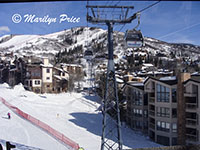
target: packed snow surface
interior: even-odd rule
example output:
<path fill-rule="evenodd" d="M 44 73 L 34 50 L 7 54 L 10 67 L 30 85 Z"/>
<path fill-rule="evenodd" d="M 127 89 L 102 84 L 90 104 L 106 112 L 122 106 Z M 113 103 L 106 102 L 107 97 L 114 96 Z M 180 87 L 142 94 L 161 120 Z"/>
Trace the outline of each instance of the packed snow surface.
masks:
<path fill-rule="evenodd" d="M 94 95 L 87 95 L 85 92 L 79 93 L 46 94 L 40 95 L 32 92 L 26 91 L 21 84 L 11 88 L 6 84 L 0 84 L 0 97 L 2 97 L 10 103 L 25 112 L 42 121 L 63 134 L 77 143 L 86 150 L 96 150 L 100 149 L 101 140 L 102 124 L 102 115 L 98 108 L 101 107 L 99 103 L 100 99 Z M 48 150 L 58 150 L 67 149 L 65 145 L 62 144 L 44 131 L 18 116 L 13 112 L 6 107 L 0 102 L 0 139 L 7 140 L 30 146 Z M 148 137 L 144 136 L 140 133 L 137 133 L 126 127 L 123 123 L 122 128 L 123 148 L 155 147 L 161 146 L 149 140 Z M 11 114 L 11 119 L 9 120 L 1 117 L 5 117 L 9 111 Z"/>

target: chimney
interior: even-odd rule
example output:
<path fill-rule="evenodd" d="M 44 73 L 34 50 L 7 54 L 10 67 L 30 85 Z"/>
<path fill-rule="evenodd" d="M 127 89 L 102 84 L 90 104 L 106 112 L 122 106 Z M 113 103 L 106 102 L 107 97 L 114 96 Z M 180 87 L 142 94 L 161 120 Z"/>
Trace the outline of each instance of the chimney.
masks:
<path fill-rule="evenodd" d="M 49 61 L 48 57 L 44 57 L 43 60 L 43 64 L 45 65 L 49 65 Z"/>
<path fill-rule="evenodd" d="M 186 123 L 185 116 L 186 118 L 185 106 L 184 89 L 183 81 L 184 82 L 191 78 L 190 73 L 184 73 L 180 72 L 180 69 L 177 73 L 178 84 L 177 85 L 177 115 L 178 123 L 177 121 L 178 133 L 178 137 L 177 141 L 178 145 L 185 145 L 186 143 Z"/>

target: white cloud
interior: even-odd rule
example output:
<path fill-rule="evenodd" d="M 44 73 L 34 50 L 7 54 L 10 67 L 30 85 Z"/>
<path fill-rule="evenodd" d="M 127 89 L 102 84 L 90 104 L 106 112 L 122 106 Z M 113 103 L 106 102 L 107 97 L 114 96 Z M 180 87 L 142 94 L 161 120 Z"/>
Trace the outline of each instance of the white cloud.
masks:
<path fill-rule="evenodd" d="M 5 32 L 10 32 L 10 31 L 9 27 L 5 26 L 0 26 L 0 34 L 7 33 Z"/>

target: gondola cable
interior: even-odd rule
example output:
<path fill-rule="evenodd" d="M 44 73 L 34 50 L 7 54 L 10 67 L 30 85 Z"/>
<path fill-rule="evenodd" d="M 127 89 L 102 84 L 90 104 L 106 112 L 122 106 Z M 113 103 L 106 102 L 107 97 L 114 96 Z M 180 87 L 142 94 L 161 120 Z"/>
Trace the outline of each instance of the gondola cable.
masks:
<path fill-rule="evenodd" d="M 153 7 L 154 5 L 158 4 L 161 0 L 142 9 L 141 10 L 135 13 L 136 16 L 140 17 L 141 12 L 145 11 L 146 9 L 149 9 L 150 7 Z M 126 24 L 123 24 L 123 25 L 118 32 L 120 32 L 125 27 Z M 140 18 L 139 18 L 139 20 L 138 20 L 138 24 L 140 24 Z M 137 26 L 135 28 L 137 28 Z M 138 26 L 139 26 L 139 25 Z"/>
<path fill-rule="evenodd" d="M 138 13 L 140 13 L 146 10 L 147 9 L 148 9 L 154 6 L 155 5 L 156 5 L 162 1 L 160 0 L 159 1 L 152 4 L 148 6 L 137 12 Z"/>
<path fill-rule="evenodd" d="M 91 60 L 93 56 L 93 52 L 92 49 L 89 49 L 89 39 L 88 41 L 89 35 L 89 30 L 88 19 L 87 21 L 87 24 L 86 37 L 87 35 L 86 39 L 87 37 L 86 44 L 87 50 L 85 50 L 84 55 L 85 59 L 87 60 Z M 87 5 L 89 5 L 89 1 L 87 0 Z M 87 10 L 87 16 L 89 12 L 88 11 L 88 7 Z"/>

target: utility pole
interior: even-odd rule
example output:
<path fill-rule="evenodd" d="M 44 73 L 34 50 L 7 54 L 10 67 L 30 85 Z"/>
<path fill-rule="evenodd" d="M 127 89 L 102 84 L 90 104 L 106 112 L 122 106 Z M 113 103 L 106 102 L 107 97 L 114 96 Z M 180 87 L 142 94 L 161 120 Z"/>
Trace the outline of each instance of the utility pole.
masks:
<path fill-rule="evenodd" d="M 129 10 L 135 8 L 132 6 L 92 6 L 87 5 L 86 8 L 90 8 L 92 15 L 91 17 L 87 11 L 87 21 L 88 21 L 95 24 L 103 24 L 107 25 L 108 29 L 108 59 L 107 70 L 106 85 L 105 94 L 103 102 L 103 112 L 102 110 L 103 116 L 102 136 L 101 141 L 101 150 L 122 150 L 121 124 L 120 119 L 119 101 L 118 98 L 117 85 L 116 81 L 114 64 L 113 55 L 113 28 L 114 24 L 122 24 L 131 23 L 132 20 L 136 19 L 137 15 L 135 14 L 128 18 L 128 12 Z M 116 10 L 118 14 L 115 14 L 114 10 Z M 112 13 L 111 14 L 110 17 L 108 12 Z M 111 11 L 106 11 L 109 10 Z"/>

